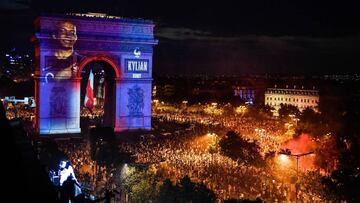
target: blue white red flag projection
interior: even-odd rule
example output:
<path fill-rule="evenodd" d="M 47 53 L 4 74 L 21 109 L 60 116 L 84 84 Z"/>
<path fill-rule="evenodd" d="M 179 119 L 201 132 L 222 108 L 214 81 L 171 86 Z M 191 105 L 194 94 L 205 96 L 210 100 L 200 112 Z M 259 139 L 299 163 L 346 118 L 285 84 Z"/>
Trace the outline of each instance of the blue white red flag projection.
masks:
<path fill-rule="evenodd" d="M 109 106 L 114 108 L 107 110 L 114 112 L 112 118 L 115 131 L 119 131 L 127 129 L 151 129 L 151 97 L 152 75 L 152 62 L 153 46 L 158 43 L 153 34 L 154 25 L 152 21 L 125 19 L 119 17 L 107 16 L 95 17 L 82 14 L 72 14 L 68 15 L 48 15 L 38 17 L 35 23 L 37 32 L 33 38 L 33 42 L 35 46 L 36 67 L 35 74 L 35 94 L 37 107 L 35 126 L 41 135 L 52 134 L 81 133 L 80 124 L 81 88 L 82 73 L 85 66 L 94 61 L 106 63 L 112 68 L 115 75 L 113 79 L 114 91 L 106 93 L 111 101 Z"/>

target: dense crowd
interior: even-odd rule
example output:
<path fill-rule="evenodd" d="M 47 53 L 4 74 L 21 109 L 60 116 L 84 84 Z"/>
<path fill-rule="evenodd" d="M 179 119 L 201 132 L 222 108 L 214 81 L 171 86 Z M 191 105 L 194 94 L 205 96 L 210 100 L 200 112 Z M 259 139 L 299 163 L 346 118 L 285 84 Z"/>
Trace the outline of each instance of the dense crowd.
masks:
<path fill-rule="evenodd" d="M 235 161 L 217 152 L 210 153 L 208 147 L 212 138 L 208 136 L 208 132 L 214 132 L 220 136 L 225 134 L 224 132 L 231 130 L 235 131 L 245 139 L 258 144 L 263 155 L 271 151 L 278 151 L 282 143 L 288 139 L 286 135 L 289 131 L 281 121 L 273 119 L 264 119 L 260 120 L 250 116 L 216 116 L 197 113 L 156 113 L 154 118 L 159 122 L 153 125 L 157 136 L 142 136 L 142 139 L 132 142 L 119 142 L 119 152 L 132 153 L 136 163 L 153 165 L 162 176 L 175 182 L 187 175 L 195 182 L 201 182 L 216 193 L 218 200 L 223 200 L 232 198 L 239 199 L 254 199 L 259 197 L 270 202 L 286 202 L 294 199 L 295 193 L 293 185 L 277 177 L 269 166 L 259 167 L 247 165 L 241 161 Z M 58 142 L 59 149 L 67 155 L 83 188 L 89 191 L 95 196 L 101 196 L 104 192 L 104 188 L 121 191 L 120 172 L 119 166 L 113 165 L 109 167 L 97 164 L 91 156 L 91 148 L 89 142 L 84 141 L 79 143 Z M 103 115 L 103 110 L 94 108 L 93 113 L 86 109 L 81 109 L 81 116 L 95 119 Z M 302 200 L 314 200 L 321 201 L 318 197 L 299 192 Z M 34 113 L 28 109 L 17 112 L 25 118 L 31 117 Z M 10 117 L 12 111 L 8 111 Z"/>
<path fill-rule="evenodd" d="M 186 140 L 178 140 L 168 141 L 161 144 L 147 140 L 146 141 L 134 144 L 122 144 L 121 149 L 135 154 L 136 162 L 141 163 L 156 163 L 158 171 L 162 171 L 166 177 L 170 178 L 175 182 L 187 175 L 196 182 L 202 182 L 215 192 L 219 199 L 239 198 L 243 197 L 254 198 L 257 196 L 261 196 L 261 184 L 259 176 L 262 173 L 257 168 L 243 165 L 217 153 L 210 154 L 205 150 L 199 150 L 192 148 L 192 144 L 185 141 Z M 246 184 L 238 184 L 241 182 Z"/>
<path fill-rule="evenodd" d="M 112 190 L 119 190 L 120 188 L 119 181 L 115 181 L 116 172 L 117 168 L 115 166 L 107 168 L 106 165 L 101 164 L 97 164 L 95 160 L 92 159 L 91 154 L 91 150 L 90 143 L 88 142 L 70 143 L 62 141 L 58 141 L 58 148 L 65 153 L 74 169 L 78 182 L 80 183 L 83 190 L 85 190 L 95 197 L 100 197 L 104 193 L 105 189 Z"/>
<path fill-rule="evenodd" d="M 23 120 L 32 121 L 35 117 L 35 109 L 21 103 L 14 104 L 10 103 L 9 103 L 4 105 L 4 106 L 6 110 L 6 115 L 7 119 L 11 120 L 16 118 L 20 118 Z M 101 108 L 97 106 L 95 106 L 92 110 L 92 111 L 84 107 L 81 108 L 80 115 L 82 117 L 86 117 L 94 119 L 94 118 L 98 118 L 102 117 L 104 113 L 103 108 Z"/>
<path fill-rule="evenodd" d="M 175 121 L 181 123 L 186 123 L 201 124 L 207 126 L 217 125 L 237 132 L 244 138 L 252 142 L 257 142 L 262 150 L 261 153 L 264 155 L 271 151 L 279 151 L 281 143 L 283 143 L 292 136 L 285 136 L 287 128 L 284 128 L 284 123 L 278 120 L 258 120 L 252 117 L 223 116 L 213 116 L 201 114 L 182 114 L 164 113 L 160 113 L 155 115 L 165 121 Z"/>
<path fill-rule="evenodd" d="M 82 106 L 80 112 L 80 116 L 83 117 L 87 117 L 91 118 L 102 117 L 104 114 L 104 109 L 102 107 L 98 106 L 94 106 L 94 107 L 91 111 L 87 108 Z"/>
<path fill-rule="evenodd" d="M 26 121 L 32 121 L 35 117 L 35 109 L 21 103 L 14 104 L 10 103 L 6 104 L 4 106 L 6 110 L 6 115 L 7 119 L 11 120 L 14 119 L 19 118 Z"/>
<path fill-rule="evenodd" d="M 136 163 L 143 164 L 153 164 L 157 170 L 164 177 L 171 178 L 174 182 L 186 175 L 190 176 L 193 181 L 203 183 L 215 192 L 220 200 L 232 198 L 257 198 L 255 197 L 284 199 L 286 194 L 285 192 L 288 187 L 280 183 L 276 186 L 283 187 L 283 191 L 279 190 L 273 191 L 274 185 L 271 181 L 272 177 L 263 169 L 244 165 L 218 153 L 208 153 L 207 146 L 211 140 L 206 134 L 208 128 L 197 124 L 193 129 L 184 129 L 180 134 L 157 138 L 146 137 L 136 142 L 124 142 L 119 144 L 119 150 L 122 152 L 127 152 L 134 155 Z M 83 188 L 86 188 L 96 196 L 100 196 L 105 188 L 121 190 L 117 167 L 107 168 L 105 166 L 98 166 L 91 156 L 90 144 L 86 142 L 70 144 L 66 142 L 58 142 L 59 149 L 67 155 Z"/>
<path fill-rule="evenodd" d="M 134 143 L 121 143 L 120 149 L 127 152 L 130 152 L 135 155 L 137 164 L 155 163 L 158 172 L 171 179 L 175 182 L 187 175 L 194 181 L 203 183 L 215 192 L 219 200 L 223 200 L 233 198 L 240 199 L 245 198 L 254 199 L 258 197 L 274 202 L 275 201 L 283 202 L 290 198 L 291 185 L 286 183 L 275 180 L 273 174 L 266 168 L 250 166 L 240 162 L 234 161 L 229 158 L 218 153 L 209 153 L 207 147 L 211 139 L 206 133 L 206 128 L 198 126 L 182 136 L 173 136 L 160 139 L 147 139 Z"/>

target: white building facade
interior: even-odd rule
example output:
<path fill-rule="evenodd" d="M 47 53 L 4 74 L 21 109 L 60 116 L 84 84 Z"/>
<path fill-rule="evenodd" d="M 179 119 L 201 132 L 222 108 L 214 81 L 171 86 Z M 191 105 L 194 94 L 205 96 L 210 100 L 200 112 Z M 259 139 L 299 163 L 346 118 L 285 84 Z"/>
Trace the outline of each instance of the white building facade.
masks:
<path fill-rule="evenodd" d="M 318 110 L 319 96 L 319 92 L 316 90 L 292 89 L 284 88 L 286 89 L 280 88 L 268 88 L 266 92 L 265 93 L 265 105 L 269 105 L 275 109 L 274 115 L 277 116 L 281 104 L 286 105 L 291 105 L 295 106 L 301 111 L 309 107 L 310 108 L 317 112 Z"/>

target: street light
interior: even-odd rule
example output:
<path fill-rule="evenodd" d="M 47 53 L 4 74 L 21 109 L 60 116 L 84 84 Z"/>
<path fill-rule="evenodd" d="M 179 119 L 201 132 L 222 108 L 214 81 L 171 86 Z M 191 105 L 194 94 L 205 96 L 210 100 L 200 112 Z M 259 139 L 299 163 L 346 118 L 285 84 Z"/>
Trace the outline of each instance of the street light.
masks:
<path fill-rule="evenodd" d="M 290 150 L 288 149 L 281 151 L 280 154 L 284 155 L 291 156 L 295 157 L 297 161 L 297 167 L 296 171 L 297 175 L 297 182 L 299 178 L 298 179 L 299 174 L 298 176 L 299 164 L 299 159 L 304 156 L 312 154 L 314 154 L 314 152 L 313 151 L 305 153 L 297 154 L 292 154 Z M 298 192 L 298 187 L 296 184 L 296 203 L 298 202 L 297 200 L 298 196 L 297 198 Z"/>
<path fill-rule="evenodd" d="M 207 133 L 207 136 L 212 137 L 216 134 L 214 133 Z"/>
<path fill-rule="evenodd" d="M 294 120 L 296 125 L 297 125 L 299 120 L 301 119 L 297 118 L 293 118 L 293 122 Z"/>
<path fill-rule="evenodd" d="M 291 129 L 289 128 L 293 126 L 293 124 L 289 123 L 288 123 L 283 124 L 288 128 L 286 129 Z"/>

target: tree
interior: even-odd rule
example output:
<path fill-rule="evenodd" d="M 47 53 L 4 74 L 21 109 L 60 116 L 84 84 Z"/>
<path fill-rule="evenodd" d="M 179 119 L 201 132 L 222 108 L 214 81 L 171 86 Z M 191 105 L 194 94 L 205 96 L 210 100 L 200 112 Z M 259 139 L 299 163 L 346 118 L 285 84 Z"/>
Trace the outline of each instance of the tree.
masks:
<path fill-rule="evenodd" d="M 317 146 L 315 150 L 315 155 L 316 153 L 314 164 L 322 169 L 323 169 L 328 173 L 333 171 L 335 169 L 336 165 L 336 160 L 338 159 L 339 153 L 337 145 L 335 136 L 329 134 L 321 137 L 317 143 Z"/>
<path fill-rule="evenodd" d="M 359 174 L 354 174 L 352 170 L 350 169 L 340 169 L 335 171 L 329 176 L 324 178 L 322 182 L 326 188 L 328 190 L 326 190 L 328 194 L 333 194 L 335 195 L 337 200 L 345 200 L 348 202 L 359 202 L 360 198 L 360 192 L 359 194 L 358 190 L 360 187 L 360 179 Z"/>
<path fill-rule="evenodd" d="M 193 184 L 188 176 L 185 176 L 178 182 L 177 187 L 179 191 L 179 201 L 182 202 L 190 202 L 193 198 L 195 194 L 195 185 Z"/>
<path fill-rule="evenodd" d="M 234 115 L 234 110 L 233 106 L 229 103 L 223 106 L 223 114 L 226 116 L 230 116 Z"/>
<path fill-rule="evenodd" d="M 122 186 L 125 191 L 130 194 L 130 197 L 133 202 L 147 202 L 151 200 L 156 200 L 157 194 L 157 187 L 156 189 L 157 182 L 156 175 L 147 169 L 143 169 L 143 170 L 139 168 L 128 166 L 126 166 L 124 170 L 125 170 L 123 175 Z"/>
<path fill-rule="evenodd" d="M 170 203 L 177 202 L 177 197 L 178 193 L 177 188 L 175 185 L 174 186 L 170 179 L 165 179 L 162 185 L 160 186 L 158 198 L 158 202 L 163 203 Z"/>
<path fill-rule="evenodd" d="M 96 161 L 98 165 L 106 165 L 108 169 L 109 168 L 113 165 L 118 165 L 125 162 L 129 162 L 131 159 L 130 154 L 125 153 L 121 153 L 119 152 L 113 128 L 107 127 L 95 127 L 97 128 L 92 128 L 90 132 L 90 137 L 91 155 L 92 159 Z"/>
<path fill-rule="evenodd" d="M 242 161 L 249 164 L 254 165 L 260 165 L 264 164 L 264 160 L 260 154 L 260 147 L 254 142 L 249 142 L 244 139 L 235 132 L 233 131 L 229 131 L 226 135 L 226 137 L 220 140 L 219 144 L 221 152 L 222 153 L 227 156 L 234 160 L 238 161 Z"/>
<path fill-rule="evenodd" d="M 214 192 L 207 188 L 204 184 L 200 183 L 196 183 L 192 182 L 188 176 L 184 176 L 175 186 L 169 179 L 166 179 L 160 187 L 159 194 L 158 202 L 162 202 L 171 203 L 179 202 L 190 203 L 190 202 L 195 203 L 209 202 L 210 203 L 216 201 L 216 196 Z"/>
<path fill-rule="evenodd" d="M 260 199 L 258 198 L 254 200 L 243 199 L 245 200 L 230 199 L 224 201 L 224 203 L 260 203 L 264 202 Z"/>
<path fill-rule="evenodd" d="M 312 196 L 317 197 L 321 197 L 321 200 L 326 201 L 333 202 L 335 201 L 335 197 L 333 193 L 330 193 L 326 191 L 326 189 L 322 183 L 322 180 L 323 176 L 317 171 L 307 171 L 301 178 L 301 187 L 305 194 L 309 194 Z M 320 198 L 319 200 L 316 201 L 320 201 Z"/>
<path fill-rule="evenodd" d="M 261 105 L 259 104 L 257 108 L 258 108 L 260 112 L 264 114 L 264 115 L 271 116 L 273 115 L 273 112 L 275 109 L 269 105 Z"/>
<path fill-rule="evenodd" d="M 299 119 L 300 117 L 300 120 L 308 122 L 316 122 L 319 116 L 320 115 L 316 113 L 313 109 L 308 107 L 309 108 L 304 109 L 301 113 Z"/>
<path fill-rule="evenodd" d="M 217 153 L 219 149 L 219 140 L 217 135 L 215 134 L 211 135 L 213 136 L 208 148 L 209 153 Z"/>
<path fill-rule="evenodd" d="M 325 116 L 315 112 L 314 110 L 310 108 L 306 108 L 301 114 L 299 117 L 299 122 L 297 123 L 296 130 L 297 134 L 299 135 L 303 133 L 307 133 L 312 135 L 313 137 L 321 139 L 324 135 L 330 132 L 334 132 L 333 128 L 334 130 L 338 126 L 334 123 L 330 124 L 326 121 Z"/>
<path fill-rule="evenodd" d="M 288 105 L 280 104 L 280 108 L 278 112 L 280 117 L 283 118 L 288 116 L 289 114 L 300 115 L 300 111 L 299 110 L 296 106 L 290 105 Z"/>
<path fill-rule="evenodd" d="M 323 184 L 325 185 L 328 192 L 334 194 L 338 200 L 345 200 L 348 202 L 360 202 L 360 193 L 357 191 L 360 187 L 360 131 L 359 125 L 360 115 L 360 105 L 358 100 L 350 100 L 346 102 L 345 108 L 347 108 L 341 115 L 340 119 L 341 127 L 337 133 L 337 146 L 339 147 L 340 155 L 337 164 L 337 169 L 328 176 L 323 179 Z"/>
<path fill-rule="evenodd" d="M 179 191 L 179 202 L 191 202 L 195 203 L 206 202 L 215 202 L 216 198 L 215 193 L 206 187 L 204 184 L 200 183 L 193 183 L 188 176 L 185 176 L 178 182 L 177 187 Z"/>

